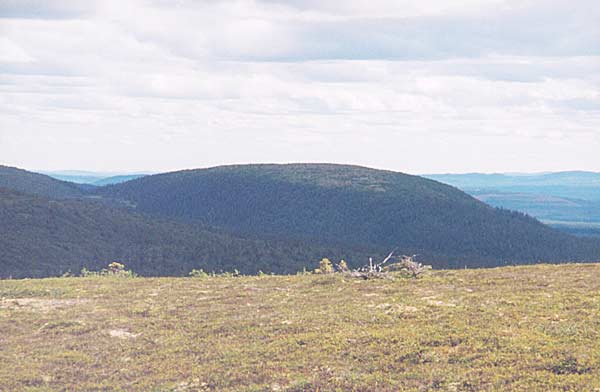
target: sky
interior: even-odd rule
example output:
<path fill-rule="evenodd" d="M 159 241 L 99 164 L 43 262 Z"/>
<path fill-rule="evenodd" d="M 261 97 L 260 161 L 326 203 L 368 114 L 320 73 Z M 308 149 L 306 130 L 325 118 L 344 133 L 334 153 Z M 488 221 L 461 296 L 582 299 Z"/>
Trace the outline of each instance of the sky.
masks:
<path fill-rule="evenodd" d="M 525 172 L 571 170 L 600 171 L 600 8 L 595 0 L 238 0 L 171 1 L 163 0 L 0 0 L 0 164 L 35 170 L 83 170 L 121 172 L 136 171 L 155 172 L 238 163 L 277 162 L 321 162 L 350 163 L 417 174 L 459 172 Z"/>

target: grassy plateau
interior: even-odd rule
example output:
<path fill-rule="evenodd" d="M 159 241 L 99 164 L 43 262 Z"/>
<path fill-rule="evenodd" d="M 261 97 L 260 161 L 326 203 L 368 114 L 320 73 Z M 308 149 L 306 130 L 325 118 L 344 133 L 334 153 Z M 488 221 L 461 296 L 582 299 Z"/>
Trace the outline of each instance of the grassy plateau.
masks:
<path fill-rule="evenodd" d="M 417 279 L 406 278 L 364 280 L 337 275 L 316 275 L 180 278 L 90 277 L 0 281 L 0 391 L 450 391 L 600 391 L 600 264 L 574 264 L 570 265 L 543 265 L 486 269 L 433 271 Z"/>

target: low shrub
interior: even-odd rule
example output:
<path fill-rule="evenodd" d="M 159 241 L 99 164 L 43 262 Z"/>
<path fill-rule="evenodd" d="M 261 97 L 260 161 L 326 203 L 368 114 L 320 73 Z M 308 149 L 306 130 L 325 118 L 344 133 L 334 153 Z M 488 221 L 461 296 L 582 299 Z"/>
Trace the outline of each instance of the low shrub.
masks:
<path fill-rule="evenodd" d="M 80 277 L 95 277 L 99 276 L 108 277 L 124 277 L 131 278 L 139 276 L 131 270 L 126 270 L 124 264 L 115 261 L 110 263 L 106 268 L 99 271 L 91 271 L 86 268 L 83 268 L 80 273 Z"/>
<path fill-rule="evenodd" d="M 208 272 L 207 274 L 203 269 L 192 269 L 189 274 L 190 277 L 197 278 L 205 278 L 209 276 Z"/>
<path fill-rule="evenodd" d="M 315 269 L 313 273 L 320 274 L 329 274 L 335 272 L 334 269 L 333 265 L 329 259 L 327 258 L 323 258 L 319 263 L 319 268 Z"/>

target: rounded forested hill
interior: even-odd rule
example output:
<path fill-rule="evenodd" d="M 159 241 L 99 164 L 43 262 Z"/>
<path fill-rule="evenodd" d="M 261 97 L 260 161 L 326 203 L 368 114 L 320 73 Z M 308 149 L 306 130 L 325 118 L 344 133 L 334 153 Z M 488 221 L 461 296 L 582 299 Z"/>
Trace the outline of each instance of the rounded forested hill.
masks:
<path fill-rule="evenodd" d="M 0 187 L 13 190 L 27 194 L 37 195 L 54 199 L 61 199 L 79 197 L 83 196 L 84 192 L 81 187 L 77 184 L 65 181 L 58 180 L 43 174 L 36 173 L 12 167 L 0 165 Z"/>
<path fill-rule="evenodd" d="M 441 267 L 483 266 L 544 261 L 600 260 L 600 244 L 592 240 L 576 238 L 556 231 L 523 214 L 493 208 L 453 187 L 420 177 L 389 171 L 378 170 L 355 166 L 327 164 L 288 164 L 284 165 L 237 165 L 175 172 L 149 176 L 117 185 L 106 186 L 95 190 L 97 195 L 131 205 L 140 212 L 218 227 L 233 233 L 252 238 L 307 241 L 311 243 L 345 245 L 358 249 L 367 247 L 381 250 L 397 248 L 400 253 L 419 253 L 422 259 Z"/>

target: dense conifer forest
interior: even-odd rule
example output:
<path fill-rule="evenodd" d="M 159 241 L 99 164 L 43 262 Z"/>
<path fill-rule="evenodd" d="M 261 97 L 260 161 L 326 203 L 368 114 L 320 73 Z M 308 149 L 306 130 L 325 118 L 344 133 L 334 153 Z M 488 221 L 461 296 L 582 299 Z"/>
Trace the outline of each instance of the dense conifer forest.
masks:
<path fill-rule="evenodd" d="M 143 275 L 186 275 L 192 269 L 287 273 L 313 268 L 321 258 L 346 259 L 351 266 L 363 265 L 370 255 L 377 258 L 396 248 L 398 253 L 413 254 L 436 268 L 480 267 L 519 263 L 600 260 L 600 242 L 594 239 L 577 238 L 554 230 L 524 214 L 493 208 L 450 186 L 416 176 L 352 166 L 323 164 L 295 164 L 291 165 L 251 165 L 229 166 L 152 175 L 115 185 L 84 187 L 14 168 L 0 167 L 0 277 L 33 277 L 57 275 L 69 271 L 76 273 L 83 268 L 98 269 L 117 259 Z"/>

